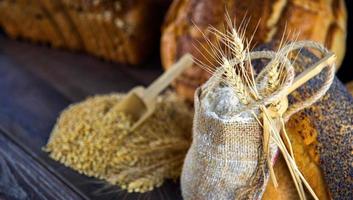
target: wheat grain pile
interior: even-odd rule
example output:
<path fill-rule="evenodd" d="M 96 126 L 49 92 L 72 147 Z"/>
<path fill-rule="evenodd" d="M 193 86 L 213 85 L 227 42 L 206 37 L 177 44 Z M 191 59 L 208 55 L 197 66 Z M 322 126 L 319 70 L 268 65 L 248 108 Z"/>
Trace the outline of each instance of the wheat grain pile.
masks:
<path fill-rule="evenodd" d="M 63 111 L 54 128 L 45 150 L 50 153 L 50 157 L 83 174 L 106 180 L 112 184 L 116 184 L 130 192 L 145 192 L 161 185 L 165 179 L 177 179 L 180 175 L 184 157 L 189 147 L 191 138 L 192 120 L 193 115 L 190 108 L 181 100 L 171 93 L 168 93 L 158 98 L 157 108 L 154 114 L 142 125 L 132 133 L 127 131 L 131 125 L 131 121 L 128 115 L 116 111 L 111 108 L 120 101 L 122 94 L 115 94 L 91 97 L 80 103 L 72 105 Z"/>

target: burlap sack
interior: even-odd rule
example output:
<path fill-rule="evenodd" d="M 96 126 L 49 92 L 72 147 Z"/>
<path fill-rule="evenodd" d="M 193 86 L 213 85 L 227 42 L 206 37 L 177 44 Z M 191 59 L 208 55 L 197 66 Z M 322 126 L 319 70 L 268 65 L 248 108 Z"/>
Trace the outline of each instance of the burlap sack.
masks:
<path fill-rule="evenodd" d="M 212 80 L 211 80 L 195 92 L 195 109 L 193 133 L 193 142 L 186 156 L 183 167 L 181 178 L 181 185 L 183 198 L 187 200 L 192 199 L 212 200 L 235 199 L 243 198 L 250 199 L 255 199 L 260 198 L 264 189 L 264 184 L 268 178 L 266 166 L 261 158 L 262 148 L 262 129 L 259 123 L 250 111 L 236 116 L 227 116 L 230 112 L 226 108 L 224 113 L 217 113 L 213 111 L 218 109 L 211 107 L 207 101 L 207 94 L 206 90 Z M 272 158 L 275 154 L 276 147 L 271 143 Z M 227 98 L 233 102 L 222 102 L 226 104 L 237 103 L 231 96 Z M 216 104 L 225 99 L 219 99 L 215 98 Z"/>
<path fill-rule="evenodd" d="M 220 68 L 214 72 L 213 76 L 200 88 L 195 93 L 195 109 L 193 133 L 193 141 L 184 162 L 181 178 L 181 188 L 184 199 L 220 200 L 237 199 L 258 199 L 262 196 L 274 159 L 278 153 L 278 146 L 286 160 L 301 199 L 305 199 L 305 192 L 303 188 L 303 182 L 313 197 L 317 198 L 310 186 L 298 171 L 293 157 L 290 152 L 290 145 L 288 140 L 279 135 L 281 129 L 286 136 L 284 125 L 291 115 L 313 104 L 324 95 L 329 88 L 333 80 L 335 67 L 334 62 L 322 62 L 320 67 L 327 67 L 324 81 L 314 93 L 296 102 L 288 103 L 287 98 L 293 89 L 297 89 L 297 85 L 292 86 L 295 74 L 294 69 L 286 57 L 289 52 L 305 47 L 315 49 L 322 53 L 325 58 L 335 58 L 321 44 L 308 41 L 302 41 L 289 44 L 282 48 L 278 55 L 286 68 L 286 78 L 276 91 L 270 92 L 255 102 L 245 106 L 240 102 L 238 98 L 243 98 L 239 92 L 235 94 L 234 89 L 221 83 L 225 72 Z M 249 53 L 250 59 L 269 58 L 274 58 L 275 52 L 261 51 Z M 262 85 L 262 79 L 270 74 L 271 64 L 267 64 L 257 77 L 260 90 Z M 307 73 L 301 73 L 301 77 L 309 77 Z M 269 148 L 261 146 L 269 141 Z M 263 123 L 259 121 L 263 113 Z M 270 117 L 273 121 L 269 129 Z M 273 133 L 268 139 L 269 132 Z M 260 124 L 263 124 L 263 130 Z"/>

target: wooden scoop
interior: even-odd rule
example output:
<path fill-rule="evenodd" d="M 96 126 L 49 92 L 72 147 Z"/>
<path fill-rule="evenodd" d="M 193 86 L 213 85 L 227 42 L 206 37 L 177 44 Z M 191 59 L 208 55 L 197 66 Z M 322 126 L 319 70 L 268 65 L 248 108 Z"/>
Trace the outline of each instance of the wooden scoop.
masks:
<path fill-rule="evenodd" d="M 163 74 L 157 79 L 146 89 L 144 87 L 140 86 L 133 88 L 118 104 L 114 106 L 113 110 L 123 112 L 132 116 L 133 124 L 130 131 L 134 130 L 140 125 L 154 112 L 156 103 L 156 98 L 175 78 L 179 76 L 182 72 L 193 64 L 193 57 L 189 54 L 185 54 L 182 58 Z"/>

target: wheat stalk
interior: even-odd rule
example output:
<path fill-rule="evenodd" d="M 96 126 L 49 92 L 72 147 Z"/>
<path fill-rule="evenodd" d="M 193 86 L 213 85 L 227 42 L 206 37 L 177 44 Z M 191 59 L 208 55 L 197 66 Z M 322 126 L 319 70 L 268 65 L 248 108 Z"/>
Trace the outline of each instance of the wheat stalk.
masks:
<path fill-rule="evenodd" d="M 264 85 L 261 86 L 261 96 L 263 97 L 273 93 L 275 91 L 281 86 L 286 78 L 285 67 L 285 65 L 281 62 L 280 58 L 283 57 L 287 57 L 290 52 L 286 52 L 286 54 L 282 54 L 281 50 L 283 46 L 287 46 L 291 42 L 291 45 L 294 44 L 292 39 L 291 41 L 290 39 L 291 38 L 295 38 L 294 41 L 298 40 L 299 33 L 292 33 L 296 35 L 297 36 L 293 37 L 291 32 L 290 32 L 286 35 L 284 32 L 279 43 L 277 53 L 270 63 L 265 67 L 269 69 L 267 72 L 266 76 L 265 83 L 259 83 Z M 295 60 L 299 53 L 299 50 L 298 52 L 294 59 Z M 286 25 L 284 31 L 285 32 L 286 32 Z"/>
<path fill-rule="evenodd" d="M 265 86 L 264 91 L 262 95 L 265 96 L 266 94 L 270 94 L 276 90 L 280 84 L 280 78 L 281 80 L 280 73 L 280 68 L 284 65 L 280 65 L 279 61 L 275 58 L 269 65 L 270 70 L 268 71 L 267 78 L 267 82 Z"/>
<path fill-rule="evenodd" d="M 231 86 L 234 90 L 237 96 L 242 103 L 246 105 L 247 104 L 249 103 L 249 97 L 247 89 L 247 87 L 243 82 L 243 81 L 239 75 L 237 74 L 236 73 L 234 67 L 230 64 L 228 60 L 224 59 L 224 65 L 222 66 L 224 69 L 224 74 L 226 78 L 226 83 Z"/>
<path fill-rule="evenodd" d="M 217 40 L 213 41 L 200 30 L 199 30 L 207 44 L 206 46 L 200 42 L 198 48 L 195 44 L 196 49 L 202 56 L 203 61 L 200 59 L 195 59 L 197 64 L 207 72 L 213 75 L 217 69 L 221 68 L 224 76 L 219 76 L 220 81 L 233 88 L 235 93 L 242 104 L 247 105 L 254 99 L 258 99 L 259 97 L 256 86 L 255 81 L 253 68 L 252 68 L 249 56 L 249 42 L 245 40 L 245 33 L 246 27 L 250 20 L 243 20 L 238 30 L 228 14 L 226 16 L 226 23 L 223 31 L 211 26 L 208 30 L 215 39 Z"/>
<path fill-rule="evenodd" d="M 285 65 L 281 59 L 288 57 L 289 51 L 284 54 L 282 50 L 282 46 L 288 46 L 289 36 L 283 35 L 277 53 L 266 67 L 264 72 L 258 77 L 260 84 L 256 84 L 249 52 L 249 44 L 244 38 L 245 30 L 237 30 L 228 15 L 226 15 L 227 28 L 222 32 L 214 27 L 210 27 L 210 32 L 217 38 L 216 43 L 212 43 L 208 38 L 204 36 L 210 50 L 202 44 L 202 48 L 209 54 L 209 58 L 200 51 L 199 51 L 204 57 L 207 62 L 206 66 L 201 60 L 197 60 L 199 65 L 208 72 L 213 73 L 218 72 L 217 68 L 212 63 L 218 64 L 222 70 L 223 74 L 219 79 L 234 89 L 235 93 L 240 101 L 245 105 L 271 95 L 278 90 L 286 79 Z M 263 124 L 254 113 L 256 119 L 266 131 L 264 131 L 264 152 L 272 179 L 277 186 L 274 174 L 271 159 L 269 156 L 269 141 L 273 140 L 282 153 L 286 161 L 301 200 L 305 198 L 303 183 L 316 200 L 317 198 L 314 192 L 301 173 L 298 169 L 294 159 L 293 151 L 290 145 L 290 141 L 286 135 L 285 130 L 284 121 L 280 113 L 277 117 L 272 118 L 265 103 L 259 108 L 263 115 Z M 279 119 L 281 121 L 284 134 L 284 138 L 281 137 L 280 130 L 277 130 L 275 121 Z M 278 102 L 273 102 L 270 105 L 275 107 Z M 263 51 L 263 56 L 267 53 Z M 258 92 L 258 86 L 261 86 Z M 211 61 L 215 58 L 215 62 Z M 212 77 L 212 81 L 216 77 Z M 287 148 L 286 143 L 289 144 Z"/>

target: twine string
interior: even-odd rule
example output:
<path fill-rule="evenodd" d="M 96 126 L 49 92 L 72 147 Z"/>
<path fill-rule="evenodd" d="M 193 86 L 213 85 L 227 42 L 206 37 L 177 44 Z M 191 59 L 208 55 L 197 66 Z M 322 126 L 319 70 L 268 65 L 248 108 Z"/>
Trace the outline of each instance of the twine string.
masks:
<path fill-rule="evenodd" d="M 287 97 L 281 95 L 291 86 L 286 84 L 279 88 L 276 94 L 271 94 L 270 98 L 266 98 L 262 101 L 263 105 L 261 109 L 263 113 L 263 124 L 271 124 L 263 127 L 268 130 L 264 130 L 264 142 L 269 144 L 268 135 L 270 132 L 270 137 L 273 138 L 282 153 L 284 157 L 290 172 L 299 195 L 300 199 L 305 200 L 306 198 L 303 187 L 303 183 L 314 198 L 314 199 L 318 199 L 315 193 L 298 168 L 295 162 L 292 146 L 291 145 L 285 127 L 285 123 L 292 115 L 305 108 L 310 106 L 324 95 L 330 87 L 333 81 L 335 72 L 335 63 L 326 66 L 327 68 L 324 81 L 318 90 L 302 101 L 297 102 L 289 106 L 288 105 Z M 300 42 L 295 42 L 288 45 L 281 49 L 280 56 L 286 55 L 295 50 L 303 48 L 312 48 L 321 52 L 325 56 L 329 54 L 329 51 L 320 44 L 312 41 L 302 41 Z M 258 77 L 265 76 L 265 74 L 269 69 L 270 64 L 269 63 Z M 280 128 L 276 128 L 275 122 L 276 120 L 280 122 L 281 126 Z M 268 149 L 264 149 L 264 154 L 268 155 L 269 151 Z M 291 73 L 289 79 L 294 78 Z M 289 68 L 294 68 L 291 64 Z M 272 101 L 272 99 L 277 99 L 277 101 Z M 272 169 L 272 165 L 267 166 Z M 274 173 L 271 169 L 269 173 Z M 275 176 L 271 175 L 271 179 Z M 275 183 L 278 181 L 272 180 Z M 275 187 L 278 185 L 274 183 Z M 269 103 L 269 107 L 265 107 L 268 105 Z M 282 133 L 282 138 L 280 134 L 280 133 Z"/>
<path fill-rule="evenodd" d="M 306 200 L 306 197 L 303 185 L 304 184 L 314 199 L 318 199 L 315 193 L 298 168 L 297 164 L 295 162 L 293 150 L 292 146 L 285 128 L 285 122 L 287 122 L 291 116 L 301 110 L 310 106 L 322 97 L 330 87 L 333 81 L 335 73 L 335 63 L 329 64 L 326 67 L 324 80 L 319 89 L 304 100 L 288 105 L 288 101 L 287 96 L 292 86 L 296 76 L 293 65 L 287 56 L 290 52 L 304 48 L 309 48 L 317 50 L 324 56 L 329 55 L 330 52 L 323 46 L 319 43 L 310 41 L 300 41 L 291 43 L 283 47 L 279 52 L 269 51 L 256 51 L 247 53 L 251 60 L 258 59 L 270 59 L 270 61 L 259 74 L 256 79 L 257 82 L 265 77 L 268 73 L 272 66 L 272 62 L 275 62 L 275 58 L 283 64 L 284 68 L 285 77 L 279 88 L 271 94 L 249 104 L 242 110 L 239 113 L 246 111 L 259 109 L 262 113 L 263 121 L 263 149 L 262 147 L 263 156 L 259 160 L 259 164 L 258 168 L 263 168 L 266 164 L 269 170 L 270 177 L 275 187 L 279 186 L 278 185 L 274 172 L 271 160 L 270 151 L 270 140 L 272 139 L 278 147 L 282 154 L 285 160 L 300 198 L 302 200 Z M 256 184 L 251 184 L 247 190 L 240 193 L 237 197 L 244 197 L 255 190 Z M 250 178 L 249 183 L 253 183 L 255 180 L 259 180 L 255 172 L 254 175 Z M 215 78 L 215 81 L 220 80 L 219 78 Z M 214 86 L 215 82 L 211 81 Z M 237 62 L 233 60 L 230 62 Z M 219 71 L 217 74 L 221 74 Z"/>
<path fill-rule="evenodd" d="M 292 104 L 285 113 L 284 116 L 285 121 L 289 121 L 287 120 L 294 114 L 301 110 L 310 106 L 317 101 L 323 96 L 324 96 L 330 87 L 334 79 L 336 67 L 335 63 L 334 63 L 327 65 L 325 73 L 325 78 L 319 89 L 308 97 L 303 101 Z M 310 48 L 318 50 L 322 55 L 323 57 L 329 54 L 330 52 L 321 44 L 316 42 L 310 41 L 298 41 L 300 42 L 295 42 L 283 48 L 283 50 L 285 53 L 293 51 L 298 49 L 305 48 Z"/>
<path fill-rule="evenodd" d="M 305 48 L 315 49 L 321 53 L 323 57 L 330 55 L 330 53 L 324 46 L 319 43 L 311 41 L 300 41 L 290 43 L 279 50 L 279 52 L 269 51 L 259 51 L 247 52 L 246 55 L 250 61 L 258 59 L 268 59 L 270 61 L 256 77 L 256 83 L 258 83 L 269 74 L 269 72 L 273 66 L 273 62 L 280 62 L 284 67 L 285 76 L 279 87 L 273 92 L 253 101 L 252 101 L 237 113 L 259 110 L 262 112 L 263 123 L 262 121 L 263 131 L 262 158 L 259 158 L 258 168 L 249 181 L 249 187 L 245 188 L 236 192 L 236 196 L 240 199 L 249 195 L 262 183 L 253 184 L 259 179 L 258 173 L 259 169 L 263 169 L 264 165 L 268 167 L 271 179 L 275 187 L 278 185 L 271 162 L 270 147 L 270 140 L 274 141 L 283 155 L 288 167 L 301 200 L 306 199 L 303 183 L 314 198 L 318 199 L 315 193 L 299 170 L 295 162 L 293 150 L 287 133 L 285 128 L 285 124 L 291 116 L 301 110 L 310 106 L 322 97 L 329 89 L 333 81 L 335 73 L 335 63 L 331 63 L 325 62 L 324 79 L 319 88 L 308 97 L 292 104 L 288 105 L 288 101 L 287 96 L 298 88 L 293 89 L 293 84 L 296 77 L 295 71 L 292 63 L 287 56 L 293 51 Z M 225 70 L 221 67 L 219 67 L 209 81 L 202 88 L 211 92 L 222 80 L 222 76 Z M 229 61 L 233 66 L 239 62 L 235 58 Z M 307 83 L 308 80 L 302 83 L 298 83 L 300 87 Z M 310 80 L 310 76 L 306 77 Z"/>
<path fill-rule="evenodd" d="M 276 91 L 265 97 L 259 100 L 250 102 L 245 108 L 238 112 L 241 113 L 250 110 L 254 110 L 258 109 L 262 106 L 268 106 L 274 103 L 287 96 L 287 91 L 292 85 L 295 77 L 295 73 L 294 68 L 291 62 L 287 57 L 288 53 L 295 50 L 305 48 L 310 48 L 315 49 L 321 52 L 325 56 L 331 53 L 321 44 L 316 42 L 310 41 L 301 41 L 297 42 L 293 42 L 283 47 L 279 53 L 272 51 L 254 51 L 249 53 L 250 60 L 261 59 L 273 59 L 277 56 L 282 63 L 284 64 L 286 76 L 285 79 L 281 85 Z M 288 109 L 283 115 L 286 122 L 292 115 L 301 110 L 312 105 L 314 103 L 324 95 L 330 87 L 333 81 L 335 74 L 335 63 L 326 66 L 325 78 L 320 88 L 314 93 L 309 97 L 303 101 L 292 104 L 288 107 Z M 271 61 L 259 74 L 256 80 L 257 81 L 265 76 L 270 69 L 272 60 Z"/>

